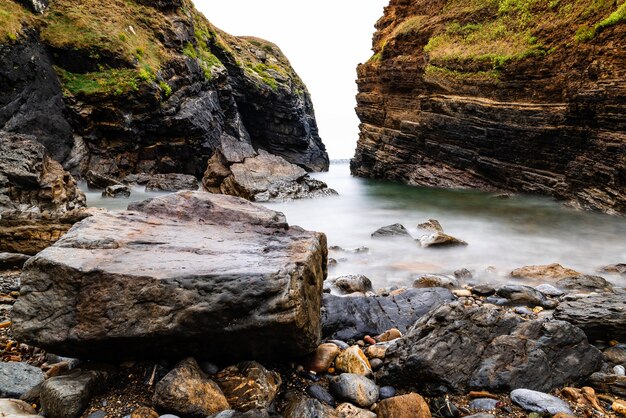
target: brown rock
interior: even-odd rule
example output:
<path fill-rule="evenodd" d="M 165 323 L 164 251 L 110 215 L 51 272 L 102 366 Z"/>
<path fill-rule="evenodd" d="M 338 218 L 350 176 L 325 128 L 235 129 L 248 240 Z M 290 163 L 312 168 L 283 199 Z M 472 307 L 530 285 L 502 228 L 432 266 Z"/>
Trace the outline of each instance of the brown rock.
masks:
<path fill-rule="evenodd" d="M 337 356 L 335 360 L 335 366 L 338 372 L 356 374 L 366 376 L 372 374 L 371 366 L 367 358 L 358 345 L 356 345 L 349 348 Z"/>
<path fill-rule="evenodd" d="M 130 417 L 133 418 L 159 418 L 160 415 L 155 411 L 150 408 L 146 407 L 139 407 L 132 412 Z"/>
<path fill-rule="evenodd" d="M 386 345 L 382 345 L 376 344 L 378 345 L 372 345 L 366 348 L 365 353 L 366 357 L 369 359 L 373 359 L 375 358 L 380 359 L 384 359 L 387 348 L 387 346 Z"/>
<path fill-rule="evenodd" d="M 626 401 L 621 399 L 618 399 L 613 402 L 612 406 L 613 411 L 614 411 L 623 416 L 626 416 Z"/>
<path fill-rule="evenodd" d="M 444 230 L 439 221 L 438 221 L 434 219 L 429 219 L 429 220 L 423 223 L 418 224 L 417 227 L 424 230 L 435 232 L 443 232 Z"/>
<path fill-rule="evenodd" d="M 395 328 L 391 328 L 383 333 L 375 337 L 374 337 L 376 341 L 381 342 L 387 342 L 402 337 L 402 333 L 397 329 Z"/>
<path fill-rule="evenodd" d="M 383 400 L 378 404 L 377 413 L 378 418 L 431 418 L 431 414 L 428 405 L 422 396 L 415 393 L 410 393 L 410 394 L 394 397 Z"/>
<path fill-rule="evenodd" d="M 419 238 L 419 241 L 422 247 L 441 247 L 460 246 L 464 246 L 469 245 L 465 241 L 439 231 L 438 231 L 428 235 L 426 235 Z"/>
<path fill-rule="evenodd" d="M 279 374 L 268 370 L 259 363 L 253 361 L 251 362 L 242 362 L 235 366 L 231 366 L 219 372 L 214 378 L 223 392 L 232 408 L 239 411 L 247 411 L 251 409 L 265 409 L 271 404 L 277 394 L 282 382 Z"/>
<path fill-rule="evenodd" d="M 519 278 L 547 280 L 558 280 L 581 275 L 582 274 L 572 269 L 566 268 L 557 263 L 546 265 L 537 265 L 527 266 L 513 270 L 509 275 L 514 278 Z"/>
<path fill-rule="evenodd" d="M 228 402 L 218 385 L 204 376 L 197 363 L 193 358 L 188 358 L 180 363 L 163 378 L 156 386 L 153 401 L 156 407 L 182 415 L 205 416 L 220 412 L 229 408 Z"/>
<path fill-rule="evenodd" d="M 326 343 L 318 346 L 316 350 L 309 358 L 305 366 L 307 370 L 313 371 L 317 373 L 322 373 L 327 371 L 337 356 L 341 351 L 337 345 L 330 343 Z"/>

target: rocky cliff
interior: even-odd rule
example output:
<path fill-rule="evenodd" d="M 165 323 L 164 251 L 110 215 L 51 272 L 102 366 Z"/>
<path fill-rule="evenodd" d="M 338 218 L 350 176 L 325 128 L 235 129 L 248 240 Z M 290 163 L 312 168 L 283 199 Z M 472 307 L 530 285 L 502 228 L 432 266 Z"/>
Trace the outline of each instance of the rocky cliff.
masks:
<path fill-rule="evenodd" d="M 570 201 L 575 206 L 615 213 L 626 213 L 626 7 L 623 1 L 496 0 L 474 1 L 447 0 L 392 0 L 377 24 L 373 43 L 374 57 L 358 67 L 358 115 L 361 121 L 358 145 L 351 167 L 353 174 L 364 177 L 392 179 L 416 185 L 539 193 Z"/>
<path fill-rule="evenodd" d="M 55 0 L 49 2 L 2 0 L 0 8 L 0 86 L 11 86 L 0 90 L 0 130 L 33 135 L 46 146 L 52 156 L 74 174 L 83 174 L 90 170 L 119 178 L 131 173 L 185 173 L 200 178 L 206 169 L 208 159 L 219 150 L 232 164 L 255 155 L 261 148 L 309 171 L 327 170 L 329 158 L 319 137 L 310 96 L 302 82 L 276 45 L 257 38 L 231 36 L 217 29 L 196 10 L 190 0 L 165 0 L 159 1 L 127 0 L 110 2 Z"/>

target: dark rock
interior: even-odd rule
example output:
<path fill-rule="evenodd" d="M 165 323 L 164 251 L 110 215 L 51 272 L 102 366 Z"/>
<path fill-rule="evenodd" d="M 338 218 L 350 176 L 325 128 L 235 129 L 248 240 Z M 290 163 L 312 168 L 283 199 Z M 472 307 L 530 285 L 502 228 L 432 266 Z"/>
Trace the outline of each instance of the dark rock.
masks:
<path fill-rule="evenodd" d="M 384 361 L 378 358 L 374 358 L 369 360 L 371 368 L 374 371 L 376 371 L 382 367 Z"/>
<path fill-rule="evenodd" d="M 35 137 L 0 132 L 0 251 L 27 254 L 35 254 L 59 239 L 74 223 L 88 215 L 81 210 L 85 207 L 85 196 L 78 188 L 75 179 L 50 157 L 44 146 L 35 141 Z"/>
<path fill-rule="evenodd" d="M 41 391 L 41 405 L 47 417 L 54 418 L 78 418 L 87 407 L 92 397 L 100 391 L 104 389 L 107 380 L 109 376 L 107 372 L 95 370 L 77 369 L 69 374 L 50 378 L 43 383 Z"/>
<path fill-rule="evenodd" d="M 511 392 L 510 396 L 512 401 L 527 411 L 533 412 L 553 414 L 562 413 L 570 415 L 574 415 L 567 402 L 548 394 L 526 389 L 516 389 Z"/>
<path fill-rule="evenodd" d="M 336 398 L 350 402 L 360 407 L 369 407 L 377 401 L 379 397 L 379 389 L 373 381 L 366 377 L 360 375 L 348 373 L 342 373 L 341 375 L 333 377 L 330 381 L 330 391 Z"/>
<path fill-rule="evenodd" d="M 17 268 L 22 268 L 24 264 L 31 256 L 23 254 L 16 253 L 12 253 L 0 252 L 0 270 L 5 270 Z"/>
<path fill-rule="evenodd" d="M 564 292 L 549 284 L 543 284 L 539 285 L 534 288 L 547 296 L 551 296 L 556 297 L 561 296 L 565 293 Z"/>
<path fill-rule="evenodd" d="M 416 279 L 413 283 L 413 288 L 436 288 L 434 287 L 453 289 L 459 287 L 459 283 L 457 279 L 453 277 L 442 275 L 429 274 L 425 274 Z"/>
<path fill-rule="evenodd" d="M 598 373 L 592 374 L 589 378 L 589 384 L 594 388 L 599 391 L 621 397 L 626 397 L 626 376 L 621 376 L 614 374 Z"/>
<path fill-rule="evenodd" d="M 523 306 L 519 306 L 514 308 L 514 312 L 520 315 L 524 315 L 529 316 L 534 314 L 533 310 L 527 307 Z"/>
<path fill-rule="evenodd" d="M 474 294 L 481 296 L 490 296 L 494 294 L 495 294 L 496 290 L 493 286 L 486 284 L 479 284 L 481 285 L 473 286 L 471 290 Z"/>
<path fill-rule="evenodd" d="M 619 263 L 617 264 L 607 265 L 601 269 L 602 272 L 611 273 L 618 273 L 622 275 L 626 275 L 626 263 Z"/>
<path fill-rule="evenodd" d="M 495 416 L 491 414 L 481 413 L 477 413 L 479 414 L 474 414 L 466 416 L 465 418 L 494 418 Z"/>
<path fill-rule="evenodd" d="M 379 399 L 381 400 L 393 397 L 396 395 L 396 389 L 391 386 L 381 386 L 379 390 Z"/>
<path fill-rule="evenodd" d="M 198 181 L 195 176 L 182 174 L 158 174 L 156 175 L 152 175 L 146 185 L 146 191 L 156 191 L 175 192 L 185 190 L 189 190 L 193 191 L 198 189 Z"/>
<path fill-rule="evenodd" d="M 626 364 L 626 344 L 618 344 L 618 345 L 611 347 L 606 348 L 603 352 L 604 358 L 609 362 L 613 364 Z"/>
<path fill-rule="evenodd" d="M 102 193 L 102 197 L 107 198 L 129 198 L 131 194 L 130 187 L 125 185 L 115 185 L 106 187 Z"/>
<path fill-rule="evenodd" d="M 454 271 L 454 275 L 456 279 L 463 280 L 468 280 L 473 278 L 473 276 L 471 272 L 467 269 L 463 268 L 458 270 Z"/>
<path fill-rule="evenodd" d="M 397 238 L 395 237 L 412 238 L 412 237 L 406 228 L 401 224 L 398 223 L 386 226 L 380 228 L 371 234 L 371 238 Z"/>
<path fill-rule="evenodd" d="M 213 363 L 206 361 L 205 362 L 201 362 L 199 365 L 202 371 L 207 374 L 209 375 L 213 375 L 218 373 L 220 369 L 219 370 L 218 366 Z"/>
<path fill-rule="evenodd" d="M 0 416 L 10 418 L 18 418 L 35 417 L 39 417 L 35 409 L 29 404 L 21 400 L 11 399 L 0 399 Z"/>
<path fill-rule="evenodd" d="M 22 362 L 0 362 L 0 398 L 20 398 L 26 393 L 44 382 L 44 375 L 41 369 Z"/>
<path fill-rule="evenodd" d="M 624 325 L 626 322 L 626 293 L 621 292 L 614 294 L 605 294 L 587 297 L 581 299 L 561 302 L 554 312 L 555 319 L 567 321 L 582 329 L 586 333 L 590 340 L 600 339 L 603 340 L 608 338 L 622 341 L 626 341 L 626 329 Z"/>
<path fill-rule="evenodd" d="M 321 402 L 333 407 L 337 406 L 334 397 L 325 389 L 319 385 L 311 385 L 306 388 L 306 393 L 313 398 L 314 398 Z"/>
<path fill-rule="evenodd" d="M 476 411 L 492 411 L 497 409 L 498 400 L 489 398 L 478 398 L 472 400 L 469 405 L 469 408 Z"/>
<path fill-rule="evenodd" d="M 319 345 L 321 290 L 326 273 L 326 241 L 324 235 L 288 226 L 282 214 L 234 197 L 198 192 L 180 192 L 131 205 L 130 212 L 102 213 L 83 221 L 57 244 L 34 257 L 23 272 L 21 295 L 13 309 L 13 333 L 21 341 L 64 355 L 85 358 L 157 358 L 188 355 L 195 355 L 205 358 L 279 358 L 308 354 Z"/>
<path fill-rule="evenodd" d="M 442 304 L 454 300 L 453 296 L 449 290 L 438 288 L 430 289 L 410 289 L 397 295 L 365 297 L 346 297 L 327 295 L 323 295 L 322 324 L 323 337 L 344 340 L 352 340 L 361 338 L 365 335 L 378 335 L 392 328 L 397 328 L 403 333 L 419 318 Z"/>
<path fill-rule="evenodd" d="M 204 376 L 197 363 L 192 357 L 181 362 L 157 383 L 152 402 L 161 409 L 183 415 L 198 416 L 205 416 L 229 409 L 229 405 L 224 395 L 217 384 Z"/>
<path fill-rule="evenodd" d="M 84 176 L 84 180 L 85 179 L 89 188 L 98 189 L 106 189 L 107 187 L 119 185 L 122 183 L 120 181 L 112 177 L 97 172 L 90 169 Z"/>
<path fill-rule="evenodd" d="M 613 290 L 613 285 L 600 276 L 582 275 L 559 280 L 556 284 L 558 288 L 577 291 L 587 291 L 585 292 L 600 291 L 609 292 Z"/>
<path fill-rule="evenodd" d="M 464 241 L 442 232 L 435 232 L 431 234 L 422 236 L 418 240 L 422 247 L 443 247 L 460 246 L 464 246 L 469 245 Z"/>
<path fill-rule="evenodd" d="M 599 369 L 601 362 L 601 353 L 589 344 L 583 332 L 566 322 L 543 319 L 539 320 L 525 321 L 515 314 L 494 306 L 466 307 L 458 302 L 443 306 L 420 319 L 404 337 L 387 349 L 385 364 L 377 374 L 380 384 L 390 384 L 396 387 L 410 387 L 418 385 L 426 393 L 435 394 L 445 392 L 464 393 L 471 389 L 501 391 L 517 388 L 528 388 L 540 390 L 550 390 L 563 384 L 580 380 Z"/>
<path fill-rule="evenodd" d="M 557 306 L 557 302 L 547 298 L 540 292 L 530 286 L 516 285 L 507 285 L 497 290 L 496 295 L 508 300 L 510 305 L 522 305 L 531 307 L 540 306 L 546 308 L 552 309 Z"/>
<path fill-rule="evenodd" d="M 333 294 L 345 295 L 357 292 L 365 294 L 365 293 L 373 291 L 371 280 L 367 277 L 363 275 L 348 275 L 326 280 L 324 284 L 324 288 L 329 290 Z"/>
<path fill-rule="evenodd" d="M 340 414 L 328 405 L 322 403 L 315 399 L 308 399 L 299 395 L 290 396 L 283 414 L 285 418 L 341 418 Z"/>
<path fill-rule="evenodd" d="M 251 409 L 263 409 L 268 408 L 276 396 L 282 382 L 279 374 L 268 370 L 259 363 L 252 361 L 246 361 L 233 366 L 228 367 L 217 374 L 214 379 L 222 390 L 229 404 L 233 409 L 244 412 Z"/>
<path fill-rule="evenodd" d="M 451 402 L 448 399 L 441 397 L 431 400 L 430 409 L 435 416 L 439 416 L 443 418 L 457 418 L 460 416 L 460 412 L 458 408 Z"/>

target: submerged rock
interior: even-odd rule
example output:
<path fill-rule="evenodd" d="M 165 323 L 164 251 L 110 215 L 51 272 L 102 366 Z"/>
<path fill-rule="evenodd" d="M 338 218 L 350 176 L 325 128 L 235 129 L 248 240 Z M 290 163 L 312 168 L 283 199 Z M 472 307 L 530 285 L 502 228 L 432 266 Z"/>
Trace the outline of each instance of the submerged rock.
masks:
<path fill-rule="evenodd" d="M 376 374 L 380 383 L 401 387 L 418 386 L 429 394 L 448 392 L 463 393 L 473 389 L 503 391 L 519 388 L 550 390 L 566 383 L 583 379 L 598 369 L 601 364 L 601 353 L 589 343 L 581 330 L 564 321 L 537 320 L 525 321 L 513 313 L 494 306 L 466 307 L 458 302 L 442 306 L 421 319 L 405 336 L 387 349 L 384 367 Z"/>
<path fill-rule="evenodd" d="M 452 289 L 459 287 L 459 283 L 457 279 L 453 277 L 444 275 L 426 274 L 427 275 L 422 275 L 413 282 L 413 288 L 431 288 L 436 287 Z"/>
<path fill-rule="evenodd" d="M 617 264 L 607 265 L 601 269 L 602 272 L 611 273 L 617 273 L 622 275 L 626 275 L 626 263 L 619 263 Z"/>
<path fill-rule="evenodd" d="M 604 294 L 586 297 L 575 300 L 561 302 L 554 312 L 554 317 L 557 319 L 570 322 L 583 330 L 591 340 L 599 339 L 603 340 L 608 338 L 620 341 L 626 341 L 626 327 L 623 326 L 626 322 L 626 293 L 621 292 L 614 294 Z"/>
<path fill-rule="evenodd" d="M 100 173 L 92 170 L 89 170 L 84 176 L 85 181 L 90 189 L 106 189 L 107 187 L 119 185 L 122 183 L 115 178 Z"/>
<path fill-rule="evenodd" d="M 105 188 L 105 189 L 102 193 L 102 197 L 107 198 L 129 198 L 131 194 L 130 187 L 125 185 L 112 185 L 114 186 L 109 186 Z"/>
<path fill-rule="evenodd" d="M 582 275 L 580 273 L 572 269 L 566 268 L 557 263 L 546 265 L 535 265 L 522 267 L 514 270 L 509 275 L 514 278 L 525 279 L 556 280 L 558 280 Z"/>
<path fill-rule="evenodd" d="M 423 223 L 417 225 L 417 228 L 420 229 L 428 231 L 437 232 L 443 232 L 444 230 L 442 226 L 438 220 L 434 219 L 429 219 L 429 220 Z"/>
<path fill-rule="evenodd" d="M 421 236 L 418 240 L 422 247 L 441 247 L 460 246 L 464 246 L 469 245 L 464 241 L 459 239 L 452 236 L 439 231 L 437 231 L 429 235 Z"/>
<path fill-rule="evenodd" d="M 408 238 L 412 238 L 412 237 L 406 228 L 401 224 L 398 223 L 386 226 L 380 228 L 371 234 L 371 238 L 402 238 L 400 237 Z"/>
<path fill-rule="evenodd" d="M 75 357 L 109 359 L 195 355 L 201 357 L 273 359 L 307 354 L 317 347 L 320 336 L 320 312 L 322 284 L 326 274 L 326 237 L 322 234 L 288 226 L 282 214 L 238 198 L 199 192 L 180 192 L 129 206 L 131 211 L 99 214 L 83 221 L 59 242 L 34 257 L 23 272 L 21 295 L 13 310 L 13 333 L 22 341 L 61 354 Z"/>

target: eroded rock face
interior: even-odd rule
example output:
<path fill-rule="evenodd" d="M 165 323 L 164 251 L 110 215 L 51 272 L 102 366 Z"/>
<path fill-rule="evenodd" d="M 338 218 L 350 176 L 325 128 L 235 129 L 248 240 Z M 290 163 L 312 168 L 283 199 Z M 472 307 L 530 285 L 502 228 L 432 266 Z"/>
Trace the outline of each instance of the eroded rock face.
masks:
<path fill-rule="evenodd" d="M 13 333 L 20 340 L 59 354 L 83 358 L 143 358 L 147 355 L 158 358 L 191 355 L 201 358 L 219 357 L 267 359 L 308 354 L 316 348 L 320 337 L 320 311 L 322 288 L 327 266 L 326 237 L 322 234 L 288 226 L 283 215 L 238 198 L 199 192 L 181 192 L 133 205 L 128 212 L 98 214 L 79 223 L 59 242 L 31 259 L 23 273 L 21 295 L 13 310 Z"/>
<path fill-rule="evenodd" d="M 384 366 L 378 373 L 379 383 L 397 386 L 417 387 L 427 393 L 464 392 L 474 389 L 505 391 L 520 388 L 548 391 L 563 384 L 581 380 L 600 368 L 602 360 L 601 352 L 587 342 L 587 338 L 581 330 L 564 321 L 535 320 L 523 321 L 519 316 L 496 307 L 487 305 L 480 307 L 468 308 L 458 303 L 452 303 L 441 307 L 423 318 L 402 338 L 388 348 Z"/>
<path fill-rule="evenodd" d="M 374 57 L 358 67 L 357 113 L 361 121 L 360 136 L 351 168 L 354 175 L 395 180 L 410 184 L 450 188 L 521 191 L 549 195 L 572 202 L 575 206 L 615 213 L 626 213 L 626 185 L 623 174 L 626 169 L 626 128 L 624 91 L 626 37 L 623 24 L 613 24 L 597 30 L 592 29 L 616 10 L 616 3 L 585 12 L 583 2 L 572 8 L 538 6 L 525 17 L 519 9 L 500 10 L 496 3 L 471 7 L 461 0 L 434 3 L 427 0 L 391 0 L 383 16 L 377 23 L 373 43 Z M 496 41 L 484 41 L 489 28 L 503 26 L 505 33 Z M 591 28 L 590 39 L 574 42 L 580 28 Z M 533 43 L 512 41 L 532 36 Z M 505 53 L 499 39 L 506 39 Z"/>
<path fill-rule="evenodd" d="M 570 322 L 583 330 L 590 339 L 609 339 L 621 341 L 626 339 L 626 330 L 624 326 L 626 322 L 626 293 L 622 291 L 615 294 L 603 293 L 605 294 L 590 296 L 575 300 L 562 302 L 557 308 L 554 313 L 554 317 L 558 319 Z"/>
<path fill-rule="evenodd" d="M 34 254 L 51 244 L 62 236 L 73 223 L 88 215 L 82 210 L 85 206 L 85 195 L 78 189 L 75 179 L 62 168 L 60 164 L 52 159 L 44 146 L 37 142 L 34 137 L 0 132 L 0 251 L 30 254 Z"/>

